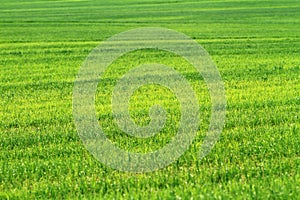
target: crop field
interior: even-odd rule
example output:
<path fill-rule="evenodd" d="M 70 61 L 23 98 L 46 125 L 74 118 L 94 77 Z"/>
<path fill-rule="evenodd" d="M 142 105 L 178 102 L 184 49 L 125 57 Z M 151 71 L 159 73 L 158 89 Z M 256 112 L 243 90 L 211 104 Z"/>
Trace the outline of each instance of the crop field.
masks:
<path fill-rule="evenodd" d="M 98 1 L 86 0 L 21 0 L 1 0 L 0 8 L 0 199 L 300 199 L 300 0 L 265 0 L 261 1 L 249 0 L 219 0 L 207 1 L 185 0 L 102 0 Z M 134 152 L 145 153 L 159 149 L 171 141 L 176 133 L 181 114 L 180 105 L 172 91 L 158 85 L 150 85 L 139 88 L 132 96 L 129 107 L 132 119 L 139 125 L 146 125 L 150 122 L 149 109 L 154 103 L 162 105 L 168 113 L 165 126 L 157 135 L 146 139 L 132 137 L 118 129 L 114 122 L 111 107 L 111 98 L 113 89 L 116 83 L 126 72 L 143 63 L 161 63 L 172 67 L 183 75 L 193 88 L 200 105 L 200 124 L 195 140 L 187 151 L 175 162 L 165 168 L 153 172 L 141 173 L 131 173 L 115 170 L 95 159 L 84 146 L 78 134 L 74 123 L 72 98 L 74 83 L 79 70 L 89 53 L 104 40 L 120 32 L 141 27 L 162 27 L 175 30 L 191 37 L 207 50 L 224 80 L 227 105 L 226 110 L 226 123 L 218 142 L 207 156 L 200 160 L 198 154 L 204 137 L 208 129 L 211 112 L 211 102 L 208 90 L 204 81 L 189 63 L 177 55 L 162 50 L 148 49 L 134 51 L 120 57 L 108 67 L 99 83 L 95 97 L 96 113 L 99 123 L 112 143 L 123 149 Z"/>

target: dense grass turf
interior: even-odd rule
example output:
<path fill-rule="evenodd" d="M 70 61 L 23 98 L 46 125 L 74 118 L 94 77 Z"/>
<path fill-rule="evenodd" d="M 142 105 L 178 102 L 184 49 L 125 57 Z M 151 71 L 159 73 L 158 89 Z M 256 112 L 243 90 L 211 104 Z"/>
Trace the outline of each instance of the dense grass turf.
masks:
<path fill-rule="evenodd" d="M 87 0 L 61 1 L 30 1 L 2 0 L 0 6 L 0 175 L 0 199 L 29 198 L 129 198 L 184 199 L 191 198 L 220 199 L 224 198 L 251 199 L 300 199 L 300 125 L 299 121 L 300 105 L 300 11 L 300 0 L 231 1 L 227 0 L 210 1 L 154 0 L 137 1 L 133 0 L 91 1 Z M 103 40 L 114 34 L 133 28 L 149 26 L 160 26 L 180 31 L 195 39 L 207 49 L 220 71 L 226 87 L 227 104 L 227 119 L 225 128 L 219 141 L 210 154 L 202 160 L 198 160 L 197 153 L 207 129 L 210 115 L 210 101 L 204 82 L 179 58 L 174 55 L 159 51 L 137 51 L 118 59 L 105 74 L 106 79 L 99 84 L 97 95 L 97 114 L 109 137 L 116 145 L 132 151 L 143 152 L 160 148 L 173 137 L 179 115 L 178 104 L 171 92 L 156 86 L 141 89 L 134 94 L 131 104 L 132 116 L 139 125 L 149 122 L 148 114 L 149 103 L 153 100 L 160 102 L 170 111 L 166 129 L 154 138 L 145 140 L 132 138 L 121 132 L 113 125 L 110 110 L 110 93 L 117 79 L 128 70 L 140 63 L 154 61 L 166 63 L 181 71 L 194 88 L 201 104 L 201 124 L 196 141 L 186 153 L 176 162 L 164 169 L 152 173 L 142 174 L 132 174 L 115 171 L 103 165 L 93 158 L 84 147 L 75 129 L 72 113 L 72 99 L 73 83 L 80 66 L 89 52 Z M 156 100 L 154 91 L 162 96 Z"/>

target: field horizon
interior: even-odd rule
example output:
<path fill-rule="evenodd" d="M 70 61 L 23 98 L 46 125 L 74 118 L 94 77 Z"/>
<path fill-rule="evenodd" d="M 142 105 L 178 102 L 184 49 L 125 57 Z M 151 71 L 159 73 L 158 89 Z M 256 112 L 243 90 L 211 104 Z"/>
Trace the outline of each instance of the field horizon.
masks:
<path fill-rule="evenodd" d="M 29 0 L 23 1 L 11 0 L 2 0 L 0 11 L 0 199 L 299 199 L 300 183 L 300 81 L 300 2 L 296 0 L 279 1 L 229 0 L 199 1 L 184 0 L 106 1 L 76 0 L 46 1 Z M 74 123 L 72 98 L 74 85 L 78 72 L 84 61 L 91 51 L 105 40 L 118 33 L 140 27 L 158 27 L 171 29 L 183 33 L 196 41 L 208 52 L 219 71 L 224 82 L 227 103 L 226 114 L 226 123 L 220 138 L 210 153 L 200 160 L 198 153 L 209 126 L 211 102 L 207 87 L 203 79 L 187 61 L 172 53 L 150 49 L 134 51 L 120 57 L 110 65 L 99 83 L 95 97 L 96 116 L 112 143 L 129 151 L 144 153 L 159 149 L 171 141 L 176 133 L 181 115 L 180 106 L 171 90 L 155 85 L 140 88 L 133 95 L 130 101 L 130 114 L 135 123 L 146 126 L 150 121 L 148 108 L 155 103 L 162 105 L 168 112 L 165 128 L 154 137 L 145 139 L 131 137 L 120 130 L 114 122 L 111 110 L 111 98 L 113 89 L 117 82 L 126 72 L 143 63 L 161 63 L 170 66 L 182 74 L 194 90 L 200 105 L 200 124 L 195 140 L 187 151 L 176 161 L 165 168 L 149 173 L 128 173 L 115 170 L 97 161 L 84 146 L 78 134 Z"/>

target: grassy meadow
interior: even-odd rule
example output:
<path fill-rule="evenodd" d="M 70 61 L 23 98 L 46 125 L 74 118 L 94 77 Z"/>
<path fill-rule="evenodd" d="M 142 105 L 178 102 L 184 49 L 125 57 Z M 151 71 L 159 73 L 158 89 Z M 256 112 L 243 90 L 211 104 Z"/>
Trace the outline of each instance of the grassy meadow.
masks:
<path fill-rule="evenodd" d="M 113 0 L 109 1 L 75 0 L 48 1 L 42 0 L 2 0 L 0 4 L 0 191 L 0 199 L 300 199 L 300 181 L 300 0 L 266 0 L 262 1 L 246 0 L 217 0 L 209 1 L 175 0 Z M 206 49 L 217 66 L 225 84 L 227 101 L 226 124 L 219 141 L 208 155 L 202 160 L 198 160 L 198 152 L 209 125 L 211 102 L 205 83 L 192 67 L 181 58 L 169 52 L 150 50 L 142 50 L 129 53 L 116 60 L 107 70 L 98 86 L 96 97 L 96 111 L 99 123 L 113 143 L 124 149 L 136 152 L 149 152 L 162 147 L 174 137 L 180 116 L 179 105 L 171 91 L 155 85 L 142 87 L 134 93 L 130 102 L 131 115 L 137 124 L 145 125 L 149 122 L 148 109 L 154 102 L 163 105 L 169 113 L 165 128 L 153 138 L 143 139 L 134 138 L 120 131 L 113 122 L 110 99 L 113 88 L 119 78 L 129 70 L 140 64 L 158 62 L 172 67 L 180 72 L 191 84 L 199 100 L 201 114 L 200 125 L 196 140 L 182 157 L 166 168 L 150 173 L 138 174 L 121 172 L 110 168 L 97 161 L 85 148 L 78 135 L 74 123 L 72 112 L 72 96 L 74 83 L 79 69 L 89 52 L 103 41 L 113 35 L 131 29 L 140 27 L 164 27 L 184 33 L 194 39 Z"/>

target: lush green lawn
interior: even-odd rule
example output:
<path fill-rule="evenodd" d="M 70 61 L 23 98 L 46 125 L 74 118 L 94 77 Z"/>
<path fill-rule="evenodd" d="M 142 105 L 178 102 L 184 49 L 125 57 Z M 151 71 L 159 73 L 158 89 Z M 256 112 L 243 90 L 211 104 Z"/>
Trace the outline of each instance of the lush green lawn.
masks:
<path fill-rule="evenodd" d="M 49 1 L 30 1 L 2 0 L 0 4 L 0 175 L 0 199 L 29 198 L 110 198 L 199 199 L 246 199 L 298 199 L 300 188 L 300 81 L 300 0 L 233 1 L 225 0 L 212 1 L 152 0 L 139 1 L 133 0 L 91 1 L 87 0 Z M 226 86 L 227 106 L 227 114 L 226 125 L 219 141 L 210 154 L 199 161 L 198 153 L 209 123 L 210 100 L 204 82 L 180 58 L 162 51 L 137 51 L 120 58 L 114 63 L 104 75 L 106 79 L 99 84 L 96 102 L 97 114 L 101 125 L 105 128 L 107 135 L 116 145 L 132 151 L 144 152 L 160 148 L 174 136 L 179 116 L 178 105 L 171 92 L 155 86 L 141 89 L 134 94 L 131 106 L 132 116 L 139 125 L 149 122 L 148 114 L 149 102 L 161 102 L 170 112 L 166 128 L 154 138 L 144 140 L 132 138 L 121 132 L 113 124 L 110 109 L 110 94 L 115 83 L 128 69 L 145 62 L 161 62 L 172 66 L 182 72 L 195 90 L 201 105 L 201 124 L 196 140 L 188 151 L 176 162 L 164 169 L 152 173 L 140 174 L 133 174 L 116 171 L 100 163 L 88 153 L 77 134 L 72 115 L 72 96 L 74 81 L 81 65 L 91 50 L 103 40 L 117 33 L 133 28 L 155 26 L 170 28 L 184 33 L 197 40 L 210 54 L 218 67 Z M 161 98 L 155 98 L 156 94 L 161 94 Z"/>

